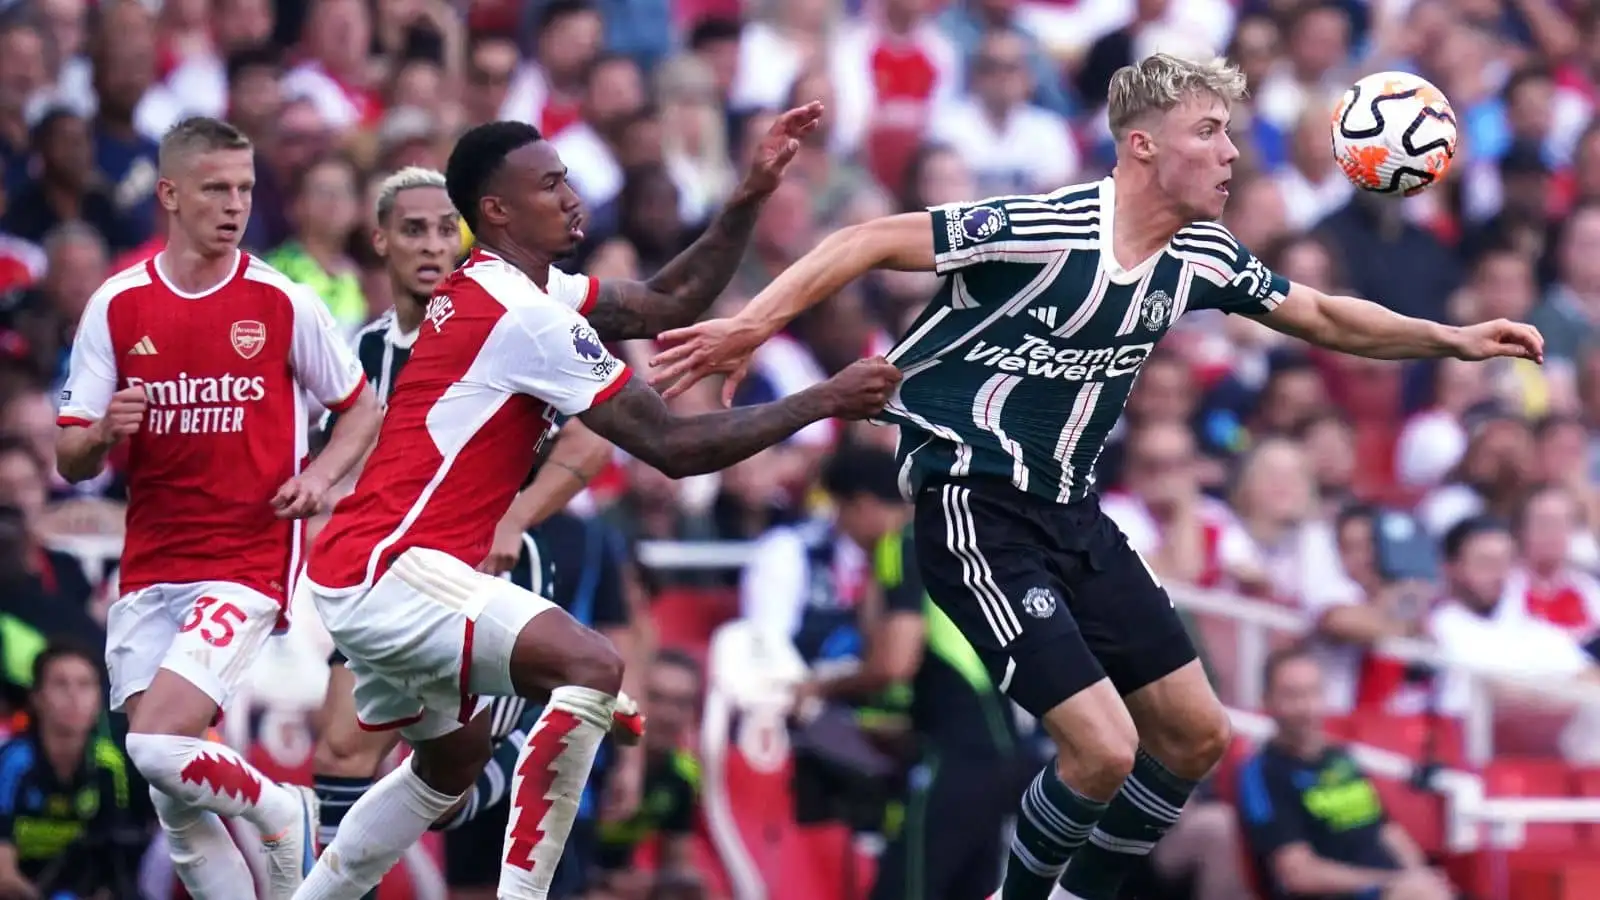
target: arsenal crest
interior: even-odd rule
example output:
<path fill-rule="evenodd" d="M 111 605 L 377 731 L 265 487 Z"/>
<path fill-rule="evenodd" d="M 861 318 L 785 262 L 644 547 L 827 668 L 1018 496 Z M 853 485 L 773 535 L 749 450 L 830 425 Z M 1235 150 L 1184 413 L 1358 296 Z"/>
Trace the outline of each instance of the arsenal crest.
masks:
<path fill-rule="evenodd" d="M 252 320 L 240 320 L 232 324 L 230 334 L 232 345 L 242 358 L 249 360 L 256 356 L 265 345 L 266 331 L 263 323 Z"/>

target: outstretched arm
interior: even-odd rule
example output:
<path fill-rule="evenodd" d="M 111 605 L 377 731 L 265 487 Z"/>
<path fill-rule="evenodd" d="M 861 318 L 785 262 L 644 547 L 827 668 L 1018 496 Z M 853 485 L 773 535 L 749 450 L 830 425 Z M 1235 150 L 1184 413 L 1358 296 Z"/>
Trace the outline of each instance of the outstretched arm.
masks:
<path fill-rule="evenodd" d="M 821 241 L 818 246 L 784 271 L 733 319 L 761 332 L 764 341 L 805 310 L 834 295 L 852 281 L 877 268 L 931 272 L 936 267 L 932 215 L 925 211 L 889 216 L 839 230 Z"/>
<path fill-rule="evenodd" d="M 735 316 L 704 322 L 661 335 L 662 341 L 672 346 L 653 357 L 653 384 L 666 387 L 665 396 L 677 397 L 711 371 L 730 375 L 723 389 L 724 401 L 729 403 L 753 352 L 802 312 L 834 294 L 851 281 L 878 267 L 907 271 L 934 271 L 936 258 L 933 218 L 927 211 L 885 217 L 835 232 L 787 269 Z"/>
<path fill-rule="evenodd" d="M 801 138 L 814 129 L 824 109 L 818 101 L 786 112 L 775 121 L 755 152 L 751 168 L 726 205 L 698 240 L 647 281 L 606 280 L 600 283 L 598 297 L 586 317 L 605 341 L 655 337 L 663 331 L 694 323 L 725 289 L 741 261 L 761 207 L 780 182 L 784 170 L 798 152 Z"/>
<path fill-rule="evenodd" d="M 895 367 L 878 359 L 859 361 L 830 380 L 778 401 L 687 417 L 676 416 L 656 392 L 639 379 L 632 379 L 611 397 L 578 416 L 593 431 L 673 479 L 720 470 L 783 441 L 811 422 L 834 417 L 860 419 L 879 412 L 900 379 Z"/>
<path fill-rule="evenodd" d="M 603 339 L 609 341 L 653 337 L 666 330 L 694 323 L 725 289 L 741 261 L 758 214 L 768 195 L 752 193 L 742 185 L 699 238 L 647 281 L 601 280 L 598 297 L 586 317 Z"/>
<path fill-rule="evenodd" d="M 1369 301 L 1347 296 L 1331 296 L 1300 284 L 1291 284 L 1284 302 L 1256 318 L 1275 330 L 1323 347 L 1359 356 L 1378 359 L 1400 359 L 1454 357 L 1473 361 L 1506 356 L 1543 361 L 1543 338 L 1533 326 L 1501 319 L 1461 328 L 1401 315 Z"/>

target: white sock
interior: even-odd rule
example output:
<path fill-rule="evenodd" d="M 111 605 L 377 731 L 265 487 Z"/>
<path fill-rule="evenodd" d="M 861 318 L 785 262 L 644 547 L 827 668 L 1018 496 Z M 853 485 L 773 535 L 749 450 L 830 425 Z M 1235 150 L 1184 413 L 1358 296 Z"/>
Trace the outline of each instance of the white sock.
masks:
<path fill-rule="evenodd" d="M 573 823 L 599 746 L 611 728 L 615 697 L 592 689 L 567 685 L 554 690 L 518 759 L 510 793 L 511 806 L 497 897 L 501 900 L 546 900 L 551 881 Z"/>
<path fill-rule="evenodd" d="M 325 850 L 295 896 L 295 900 L 358 900 L 375 887 L 411 845 L 420 839 L 434 821 L 451 808 L 458 798 L 439 793 L 422 781 L 408 760 L 376 783 L 346 813 L 334 840 Z"/>
<path fill-rule="evenodd" d="M 254 885 L 253 874 L 222 819 L 214 812 L 185 804 L 152 786 L 149 793 L 166 836 L 174 870 L 193 900 L 232 900 L 239 896 L 241 885 Z"/>
<path fill-rule="evenodd" d="M 266 839 L 278 835 L 298 820 L 301 805 L 295 795 L 264 776 L 235 751 L 221 744 L 191 737 L 157 734 L 130 733 L 126 743 L 128 756 L 150 784 L 184 805 L 209 810 L 225 817 L 241 817 L 251 823 Z"/>

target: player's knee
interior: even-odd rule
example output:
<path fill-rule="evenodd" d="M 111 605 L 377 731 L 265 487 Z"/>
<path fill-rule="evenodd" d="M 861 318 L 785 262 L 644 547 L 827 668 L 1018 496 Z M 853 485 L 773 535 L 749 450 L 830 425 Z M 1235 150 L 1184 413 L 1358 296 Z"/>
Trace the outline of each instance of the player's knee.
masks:
<path fill-rule="evenodd" d="M 1160 749 L 1148 748 L 1166 767 L 1181 777 L 1198 780 L 1210 773 L 1223 758 L 1232 739 L 1232 725 L 1219 705 L 1212 713 L 1196 716 L 1186 730 L 1167 746 Z"/>
<path fill-rule="evenodd" d="M 172 790 L 178 777 L 178 770 L 183 760 L 187 758 L 189 749 L 186 745 L 194 740 L 163 734 L 132 732 L 126 738 L 126 751 L 130 761 L 154 790 Z"/>
<path fill-rule="evenodd" d="M 1056 763 L 1058 774 L 1063 782 L 1088 797 L 1108 800 L 1120 787 L 1132 771 L 1138 747 L 1136 735 L 1125 735 L 1112 731 L 1106 731 L 1089 740 L 1075 742 L 1072 752 L 1063 752 L 1058 755 Z"/>
<path fill-rule="evenodd" d="M 588 688 L 610 695 L 616 695 L 621 689 L 624 671 L 624 661 L 612 643 L 605 637 L 597 632 L 585 629 L 584 645 L 571 656 L 565 675 L 566 684 Z"/>
<path fill-rule="evenodd" d="M 342 719 L 331 720 L 319 737 L 313 752 L 313 771 L 322 776 L 361 778 L 372 778 L 390 744 L 384 735 L 376 735 L 363 731 L 352 723 Z"/>

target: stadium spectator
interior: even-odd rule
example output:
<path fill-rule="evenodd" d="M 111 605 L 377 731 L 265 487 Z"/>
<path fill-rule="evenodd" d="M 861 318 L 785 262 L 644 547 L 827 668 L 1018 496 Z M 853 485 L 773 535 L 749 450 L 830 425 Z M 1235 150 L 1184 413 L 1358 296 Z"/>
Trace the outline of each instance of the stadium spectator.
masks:
<path fill-rule="evenodd" d="M 661 650 L 648 665 L 647 689 L 642 706 L 650 722 L 644 742 L 645 766 L 641 797 L 637 809 L 627 816 L 601 822 L 596 858 L 599 888 L 623 896 L 641 893 L 646 884 L 694 875 L 692 843 L 699 808 L 700 766 L 691 746 L 702 693 L 700 664 L 682 651 Z M 655 842 L 655 873 L 641 871 L 634 855 L 649 841 Z"/>
<path fill-rule="evenodd" d="M 970 63 L 971 96 L 954 100 L 934 118 L 929 130 L 932 137 L 957 149 L 977 177 L 979 188 L 984 195 L 1015 193 L 1046 193 L 1074 180 L 1079 166 L 1077 147 L 1062 118 L 1027 101 L 1034 91 L 1027 65 L 1027 42 L 1023 36 L 1012 30 L 996 30 L 984 34 Z"/>
<path fill-rule="evenodd" d="M 128 760 L 113 742 L 95 732 L 103 713 L 100 665 L 95 650 L 55 641 L 33 658 L 28 728 L 0 748 L 0 894 L 9 897 L 90 896 L 103 889 L 116 897 L 135 896 L 134 876 L 146 836 L 134 818 Z"/>
<path fill-rule="evenodd" d="M 349 336 L 369 320 L 370 314 L 357 277 L 356 263 L 348 256 L 352 234 L 361 217 L 354 164 L 342 156 L 327 156 L 317 159 L 296 174 L 289 211 L 296 235 L 266 256 L 268 262 L 292 280 L 311 289 L 324 302 L 343 331 Z"/>
<path fill-rule="evenodd" d="M 1240 769 L 1237 801 L 1256 882 L 1270 900 L 1310 900 L 1323 897 L 1380 898 L 1384 900 L 1446 900 L 1456 895 L 1445 880 L 1430 868 L 1414 838 L 1388 817 L 1373 785 L 1346 750 L 1329 740 L 1324 730 L 1323 686 L 1320 668 L 1310 654 L 1298 648 L 1274 652 L 1264 671 L 1266 709 L 1276 725 L 1276 735 Z"/>
<path fill-rule="evenodd" d="M 1584 652 L 1578 638 L 1544 619 L 1532 617 L 1522 603 L 1507 601 L 1507 589 L 1516 560 L 1516 545 L 1508 528 L 1498 520 L 1474 516 L 1452 527 L 1443 540 L 1445 601 L 1428 616 L 1427 632 L 1436 644 L 1445 663 L 1457 666 L 1465 664 L 1525 680 L 1522 688 L 1501 688 L 1503 695 L 1513 697 L 1525 705 L 1531 705 L 1533 679 L 1600 679 L 1600 669 Z M 1474 686 L 1467 675 L 1453 670 L 1444 674 L 1438 688 L 1437 710 L 1448 715 L 1465 716 L 1473 701 Z M 1552 705 L 1560 709 L 1567 703 L 1557 699 Z"/>
<path fill-rule="evenodd" d="M 1307 584 L 1300 602 L 1315 640 L 1312 646 L 1323 669 L 1326 710 L 1339 715 L 1355 709 L 1381 709 L 1401 713 L 1421 709 L 1425 699 L 1408 688 L 1405 665 L 1377 654 L 1378 642 L 1423 634 L 1426 607 L 1433 597 L 1437 571 L 1427 536 L 1409 515 L 1358 503 L 1339 511 L 1334 527 L 1338 558 L 1336 573 Z"/>

